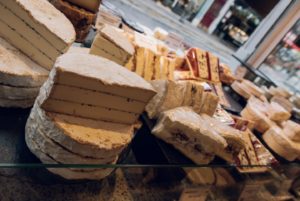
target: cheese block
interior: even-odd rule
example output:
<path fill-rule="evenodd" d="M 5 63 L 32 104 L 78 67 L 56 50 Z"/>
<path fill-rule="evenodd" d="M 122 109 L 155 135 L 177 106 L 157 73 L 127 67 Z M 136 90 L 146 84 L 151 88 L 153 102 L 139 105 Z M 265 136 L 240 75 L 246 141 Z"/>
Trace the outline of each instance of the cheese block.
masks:
<path fill-rule="evenodd" d="M 284 109 L 290 113 L 291 113 L 293 109 L 293 105 L 288 99 L 284 98 L 281 96 L 273 96 L 270 101 L 273 102 L 275 102 L 282 106 Z"/>
<path fill-rule="evenodd" d="M 284 135 L 282 131 L 279 127 L 274 125 L 267 131 L 263 134 L 263 138 L 266 144 L 275 152 L 282 157 L 289 161 L 293 161 L 294 160 L 299 156 L 300 152 L 300 143 L 295 143 L 290 140 Z"/>
<path fill-rule="evenodd" d="M 4 98 L 14 100 L 35 99 L 39 92 L 39 88 L 38 87 L 34 88 L 16 87 L 13 87 L 8 85 L 4 85 L 0 84 L 0 98 Z"/>
<path fill-rule="evenodd" d="M 98 33 L 95 38 L 92 45 L 90 52 L 90 54 L 94 54 L 111 60 L 123 66 L 125 66 L 133 56 L 135 51 L 133 46 L 126 36 L 119 30 L 117 28 L 107 25 L 105 25 Z"/>
<path fill-rule="evenodd" d="M 146 49 L 141 47 L 136 47 L 135 52 L 136 52 L 134 58 L 135 56 L 135 62 L 136 68 L 135 66 L 135 71 L 138 75 L 143 77 L 144 76 L 145 62 L 145 53 Z"/>
<path fill-rule="evenodd" d="M 62 177 L 66 179 L 72 179 L 74 180 L 81 179 L 100 180 L 108 176 L 114 170 L 110 168 L 109 168 L 94 170 L 89 171 L 88 169 L 70 168 L 47 168 L 49 171 Z M 32 141 L 31 140 L 27 140 L 26 142 L 30 151 L 36 155 L 44 164 L 52 164 L 56 165 L 60 164 L 52 158 L 47 154 L 41 151 L 40 147 Z"/>
<path fill-rule="evenodd" d="M 260 97 L 264 95 L 264 91 L 257 86 L 252 82 L 248 80 L 245 80 L 245 78 L 242 82 L 242 84 L 247 88 L 247 92 L 248 91 L 253 95 L 257 97 Z"/>
<path fill-rule="evenodd" d="M 217 57 L 211 53 L 208 53 L 209 67 L 210 80 L 213 82 L 220 82 L 219 69 L 219 61 L 218 57 Z"/>
<path fill-rule="evenodd" d="M 1 98 L 0 96 L 0 107 L 15 108 L 28 108 L 32 107 L 33 103 L 34 103 L 35 99 L 15 99 Z"/>
<path fill-rule="evenodd" d="M 160 72 L 161 72 L 160 75 L 160 79 L 168 79 L 168 75 L 169 59 L 166 57 L 162 57 Z"/>
<path fill-rule="evenodd" d="M 176 60 L 175 59 L 171 59 L 169 58 L 168 66 L 167 77 L 169 80 L 174 80 L 174 73 L 176 64 Z"/>
<path fill-rule="evenodd" d="M 203 95 L 202 100 L 200 113 L 204 113 L 210 115 L 208 116 L 213 116 L 218 106 L 219 100 L 218 96 L 217 96 L 211 92 L 204 92 Z"/>
<path fill-rule="evenodd" d="M 155 127 L 153 128 L 152 133 L 159 138 L 171 144 L 180 151 L 196 163 L 201 164 L 207 163 L 211 161 L 215 153 L 221 152 L 227 145 L 226 140 L 213 131 L 207 128 L 199 115 L 194 112 L 191 108 L 187 107 L 179 107 L 174 109 L 163 112 L 158 121 Z"/>
<path fill-rule="evenodd" d="M 291 116 L 291 113 L 290 113 L 284 109 L 281 105 L 275 102 L 271 102 L 269 107 L 268 114 L 269 118 L 274 121 L 279 122 L 288 120 Z"/>
<path fill-rule="evenodd" d="M 147 50 L 146 48 L 145 57 L 144 74 L 144 76 L 145 80 L 149 80 L 148 81 L 152 80 L 154 73 L 154 67 L 155 55 L 151 50 Z"/>
<path fill-rule="evenodd" d="M 74 4 L 87 10 L 91 11 L 95 13 L 98 12 L 99 7 L 101 2 L 101 0 L 66 0 L 69 2 Z"/>
<path fill-rule="evenodd" d="M 293 121 L 289 120 L 285 122 L 283 126 L 283 133 L 291 140 L 296 142 L 300 142 L 300 125 L 297 123 Z"/>
<path fill-rule="evenodd" d="M 166 80 L 153 80 L 155 81 L 150 81 L 150 82 L 153 87 L 157 92 L 157 94 L 151 99 L 147 105 L 146 104 L 145 110 L 150 118 L 153 119 L 153 118 L 157 118 L 159 114 L 159 109 L 163 103 L 164 99 L 165 101 L 165 96 L 167 95 L 168 85 L 168 81 Z"/>
<path fill-rule="evenodd" d="M 0 79 L 2 84 L 13 86 L 26 87 L 40 87 L 46 79 L 48 75 L 48 71 L 43 68 L 34 62 L 6 41 L 0 37 Z"/>
<path fill-rule="evenodd" d="M 58 59 L 55 65 L 55 69 L 49 75 L 51 80 L 55 80 L 55 83 L 65 85 L 107 93 L 114 95 L 132 99 L 147 103 L 156 93 L 152 86 L 142 78 L 122 67 L 104 58 L 87 54 L 65 54 Z"/>
<path fill-rule="evenodd" d="M 46 136 L 63 147 L 75 153 L 84 157 L 92 157 L 97 159 L 114 157 L 119 154 L 126 147 L 133 137 L 134 126 L 130 125 L 112 123 L 92 120 L 72 116 L 46 112 L 39 107 L 36 103 L 31 112 L 36 118 L 36 122 L 40 125 L 40 131 Z M 30 126 L 30 120 L 26 125 L 26 127 Z"/>
<path fill-rule="evenodd" d="M 35 144 L 39 146 L 41 151 L 48 154 L 50 156 L 56 161 L 60 163 L 71 164 L 99 164 L 97 165 L 113 163 L 116 159 L 118 157 L 107 157 L 106 159 L 104 155 L 103 158 L 98 158 L 84 157 L 73 152 L 63 147 L 59 144 L 52 140 L 44 134 L 43 133 L 41 128 L 38 128 L 41 126 L 40 122 L 36 122 L 36 117 L 34 117 L 33 112 L 27 121 L 27 125 L 25 130 L 25 134 L 26 142 L 31 141 L 35 143 Z"/>
<path fill-rule="evenodd" d="M 203 95 L 204 91 L 204 87 L 198 82 L 194 82 L 190 81 L 192 84 L 192 100 L 191 105 L 194 111 L 199 114 L 201 113 L 202 103 Z"/>
<path fill-rule="evenodd" d="M 89 32 L 90 29 L 94 23 L 96 19 L 96 15 L 94 12 L 88 11 L 68 2 L 64 0 L 50 0 L 50 2 L 68 18 L 71 22 L 75 28 L 76 34 L 76 41 L 79 42 L 85 41 L 84 40 Z"/>
<path fill-rule="evenodd" d="M 251 96 L 251 94 L 245 86 L 245 84 L 244 86 L 241 82 L 237 81 L 235 81 L 231 84 L 231 88 L 237 93 L 246 99 L 249 99 Z"/>
<path fill-rule="evenodd" d="M 56 57 L 66 51 L 73 42 L 75 38 L 75 32 L 73 26 L 67 18 L 46 0 L 16 0 L 8 1 L 2 0 L 0 4 L 2 16 L 0 23 L 1 28 L 0 35 L 9 41 L 13 45 L 29 56 L 39 64 L 47 69 L 51 69 Z M 57 26 L 58 23 L 62 26 Z"/>
<path fill-rule="evenodd" d="M 208 53 L 204 51 L 197 48 L 195 50 L 191 49 L 191 51 L 194 51 L 194 58 L 187 57 L 192 61 L 190 61 L 193 67 L 195 74 L 195 76 L 200 78 L 202 79 L 209 80 L 210 76 L 209 75 L 209 62 Z M 196 61 L 193 61 L 194 59 Z"/>
<path fill-rule="evenodd" d="M 161 75 L 162 67 L 161 69 L 163 59 L 162 58 L 163 56 L 158 55 L 155 57 L 154 66 L 154 80 L 158 80 L 161 79 Z"/>
<path fill-rule="evenodd" d="M 197 86 L 191 81 L 178 81 L 183 83 L 185 88 L 184 91 L 183 101 L 181 105 L 182 106 L 193 106 L 193 104 L 195 93 Z"/>

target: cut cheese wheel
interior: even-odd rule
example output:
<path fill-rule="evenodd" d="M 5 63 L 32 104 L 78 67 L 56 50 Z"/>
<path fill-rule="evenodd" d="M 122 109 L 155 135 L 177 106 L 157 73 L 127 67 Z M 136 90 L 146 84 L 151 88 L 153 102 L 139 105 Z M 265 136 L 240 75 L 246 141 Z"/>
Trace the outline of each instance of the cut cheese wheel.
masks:
<path fill-rule="evenodd" d="M 1 8 L 3 11 L 0 20 L 1 29 L 0 34 L 12 44 L 34 60 L 39 64 L 47 69 L 51 69 L 57 56 L 66 51 L 73 42 L 75 38 L 75 32 L 73 26 L 67 18 L 46 0 L 18 0 L 6 1 L 2 0 L 0 3 Z"/>
<path fill-rule="evenodd" d="M 5 85 L 1 85 L 0 83 L 0 98 L 4 98 L 14 100 L 34 99 L 35 99 L 39 92 L 39 88 L 35 88 L 15 87 Z"/>
<path fill-rule="evenodd" d="M 275 152 L 282 157 L 289 161 L 293 161 L 294 160 L 299 156 L 300 152 L 300 143 L 294 143 L 285 136 L 280 128 L 276 126 L 272 126 L 268 131 L 264 133 L 263 138 L 266 144 Z"/>
<path fill-rule="evenodd" d="M 38 105 L 35 105 L 30 113 L 35 113 L 34 115 L 41 126 L 41 132 L 51 139 L 67 149 L 82 156 L 87 157 L 99 158 L 116 156 L 126 147 L 133 137 L 133 126 L 92 120 L 65 115 L 63 115 L 52 113 L 46 113 L 44 110 L 40 109 Z M 30 126 L 28 123 L 26 126 Z"/>
<path fill-rule="evenodd" d="M 67 1 L 72 3 L 78 6 L 88 10 L 90 11 L 97 12 L 99 8 L 101 1 L 102 0 L 67 0 Z"/>
<path fill-rule="evenodd" d="M 48 71 L 43 68 L 31 60 L 26 56 L 14 47 L 4 40 L 5 39 L 0 38 L 0 83 L 13 86 L 28 87 L 40 87 L 46 79 L 48 75 Z"/>
<path fill-rule="evenodd" d="M 16 100 L 5 98 L 0 98 L 0 107 L 15 108 L 28 108 L 32 107 L 33 103 L 34 103 L 35 99 L 20 99 Z"/>
<path fill-rule="evenodd" d="M 84 157 L 75 153 L 74 153 L 67 149 L 63 147 L 59 144 L 52 140 L 44 134 L 41 130 L 45 129 L 44 128 L 42 129 L 39 127 L 43 124 L 38 124 L 41 122 L 35 122 L 35 118 L 32 114 L 28 119 L 25 133 L 26 141 L 32 141 L 39 146 L 42 152 L 46 153 L 50 156 L 56 161 L 60 163 L 71 164 L 100 164 L 98 165 L 112 163 L 117 160 L 115 159 L 118 157 L 108 157 L 106 159 L 104 155 L 103 158 L 98 158 Z"/>

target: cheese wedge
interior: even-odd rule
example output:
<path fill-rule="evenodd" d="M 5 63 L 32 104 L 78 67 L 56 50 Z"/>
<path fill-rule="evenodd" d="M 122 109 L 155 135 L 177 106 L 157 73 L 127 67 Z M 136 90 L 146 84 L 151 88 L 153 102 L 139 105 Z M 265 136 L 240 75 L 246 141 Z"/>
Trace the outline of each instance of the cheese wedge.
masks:
<path fill-rule="evenodd" d="M 204 164 L 210 162 L 213 158 L 215 153 L 221 152 L 221 150 L 224 150 L 227 145 L 225 139 L 213 131 L 207 128 L 199 115 L 194 112 L 191 108 L 187 107 L 179 107 L 174 109 L 163 112 L 160 117 L 155 127 L 153 128 L 152 133 L 159 138 L 171 144 L 180 151 L 196 163 L 199 164 Z"/>
<path fill-rule="evenodd" d="M 0 35 L 9 41 L 13 45 L 29 56 L 39 64 L 47 69 L 51 68 L 57 56 L 65 52 L 73 42 L 75 39 L 75 32 L 73 26 L 67 18 L 46 0 L 15 0 L 9 1 L 1 0 L 0 3 L 1 13 L 0 24 L 1 28 Z M 58 23 L 62 26 L 57 26 Z"/>
<path fill-rule="evenodd" d="M 32 107 L 33 103 L 34 103 L 35 99 L 23 99 L 13 100 L 15 99 L 1 98 L 0 96 L 0 107 L 11 108 L 28 108 Z"/>
<path fill-rule="evenodd" d="M 40 87 L 45 80 L 48 76 L 48 71 L 43 68 L 31 60 L 26 56 L 6 41 L 0 37 L 0 77 L 1 83 L 12 86 L 27 87 Z"/>
<path fill-rule="evenodd" d="M 101 0 L 67 0 L 67 1 L 76 5 L 85 9 L 96 13 L 96 11 L 97 13 L 101 2 Z"/>
<path fill-rule="evenodd" d="M 97 159 L 114 157 L 121 153 L 121 152 L 133 138 L 133 126 L 129 125 L 119 124 L 100 121 L 91 120 L 83 118 L 75 117 L 68 115 L 64 115 L 46 112 L 39 107 L 36 103 L 31 112 L 31 116 L 35 116 L 35 123 L 39 123 L 41 132 L 50 139 L 76 154 L 86 157 L 99 158 Z M 30 126 L 32 122 L 28 121 L 26 127 Z"/>
<path fill-rule="evenodd" d="M 100 164 L 98 165 L 112 163 L 117 160 L 115 159 L 118 157 L 98 158 L 84 157 L 73 152 L 63 147 L 59 144 L 52 140 L 44 134 L 41 130 L 45 130 L 45 128 L 41 129 L 41 125 L 40 122 L 36 122 L 36 118 L 32 115 L 31 115 L 27 122 L 28 126 L 26 128 L 25 135 L 26 141 L 31 141 L 38 145 L 40 148 L 42 152 L 46 153 L 50 156 L 56 161 L 60 163 L 71 164 Z"/>
<path fill-rule="evenodd" d="M 134 54 L 134 48 L 130 41 L 128 39 L 121 31 L 114 27 L 107 25 L 105 25 L 98 33 L 95 38 L 92 45 L 90 52 L 90 54 L 92 54 L 100 56 L 111 60 L 123 66 L 127 64 Z"/>
<path fill-rule="evenodd" d="M 39 92 L 39 88 L 37 86 L 36 88 L 14 87 L 6 85 L 4 85 L 0 84 L 0 98 L 4 98 L 8 99 L 13 100 L 35 99 Z"/>
<path fill-rule="evenodd" d="M 55 83 L 70 86 L 107 93 L 114 95 L 132 99 L 147 103 L 156 93 L 152 86 L 142 78 L 122 67 L 106 59 L 96 56 L 85 54 L 65 54 L 58 59 L 55 65 L 55 69 L 50 74 L 50 79 L 55 81 Z"/>

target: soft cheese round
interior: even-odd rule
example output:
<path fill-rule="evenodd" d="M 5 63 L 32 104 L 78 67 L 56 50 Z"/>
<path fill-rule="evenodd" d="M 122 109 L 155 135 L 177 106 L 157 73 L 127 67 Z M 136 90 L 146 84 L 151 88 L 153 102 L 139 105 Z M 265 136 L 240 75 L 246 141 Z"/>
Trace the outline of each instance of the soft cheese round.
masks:
<path fill-rule="evenodd" d="M 2 38 L 0 36 L 0 83 L 9 85 L 13 86 L 30 87 L 40 87 L 47 78 L 49 72 L 34 62 Z"/>
<path fill-rule="evenodd" d="M 33 17 L 36 22 L 42 25 L 66 43 L 72 43 L 75 39 L 75 31 L 73 26 L 70 21 L 66 18 L 66 16 L 54 7 L 51 3 L 46 0 L 12 0 L 14 1 L 24 9 L 27 13 Z"/>

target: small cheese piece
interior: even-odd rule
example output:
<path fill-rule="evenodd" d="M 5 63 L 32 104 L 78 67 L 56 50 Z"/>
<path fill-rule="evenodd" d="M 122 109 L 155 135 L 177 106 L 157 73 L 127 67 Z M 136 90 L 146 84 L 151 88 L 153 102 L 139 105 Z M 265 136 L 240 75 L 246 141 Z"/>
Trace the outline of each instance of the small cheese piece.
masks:
<path fill-rule="evenodd" d="M 26 141 L 31 141 L 38 145 L 40 147 L 41 151 L 48 154 L 56 161 L 60 163 L 71 164 L 99 164 L 97 165 L 104 164 L 112 163 L 117 160 L 115 159 L 118 157 L 98 158 L 84 157 L 73 152 L 61 146 L 60 145 L 49 138 L 44 134 L 43 133 L 40 128 L 42 124 L 39 123 L 41 122 L 36 122 L 37 118 L 34 117 L 33 113 L 31 113 L 31 115 L 27 121 L 27 127 L 26 125 L 25 135 Z"/>
<path fill-rule="evenodd" d="M 208 116 L 213 116 L 218 106 L 219 100 L 218 96 L 217 96 L 211 92 L 204 92 L 203 94 L 201 108 L 200 113 L 204 113 L 210 115 Z"/>
<path fill-rule="evenodd" d="M 191 105 L 194 111 L 199 114 L 201 113 L 202 104 L 204 91 L 204 87 L 198 82 L 194 82 L 190 81 L 192 84 L 192 95 L 191 93 L 192 100 Z"/>
<path fill-rule="evenodd" d="M 4 40 L 5 39 L 0 38 L 0 77 L 1 83 L 12 86 L 27 87 L 40 87 L 46 79 L 48 75 L 48 71 L 43 68 L 31 60 L 26 56 L 14 47 Z"/>
<path fill-rule="evenodd" d="M 145 53 L 146 49 L 141 47 L 137 47 L 135 51 L 136 52 L 135 55 L 135 62 L 136 68 L 135 66 L 135 71 L 138 75 L 142 77 L 144 76 L 145 62 Z"/>
<path fill-rule="evenodd" d="M 247 92 L 248 91 L 253 95 L 256 97 L 258 97 L 258 98 L 264 95 L 264 91 L 257 86 L 252 82 L 248 80 L 245 80 L 245 78 L 242 82 L 242 84 L 247 88 Z"/>
<path fill-rule="evenodd" d="M 75 38 L 75 32 L 73 26 L 67 18 L 46 0 L 18 0 L 6 1 L 2 0 L 0 3 L 3 9 L 7 9 L 5 13 L 14 15 L 14 18 L 5 18 L 1 14 L 0 24 L 1 28 L 0 34 L 16 47 L 29 56 L 39 64 L 45 68 L 50 69 L 58 55 L 66 51 L 73 42 Z M 9 20 L 15 20 L 16 24 L 11 24 Z M 58 23 L 62 26 L 57 26 Z M 52 49 L 54 53 L 51 53 Z"/>
<path fill-rule="evenodd" d="M 154 64 L 155 54 L 150 50 L 146 50 L 145 55 L 145 59 L 144 76 L 145 80 L 149 80 L 148 81 L 152 80 L 154 72 Z"/>
<path fill-rule="evenodd" d="M 146 103 L 153 97 L 156 93 L 150 84 L 142 78 L 122 67 L 106 59 L 100 57 L 87 54 L 65 54 L 58 59 L 55 65 L 55 68 L 50 74 L 51 79 L 55 80 L 55 83 L 65 85 L 107 93 L 128 98 Z"/>
<path fill-rule="evenodd" d="M 199 115 L 194 112 L 191 108 L 187 107 L 179 107 L 165 112 L 161 115 L 156 126 L 153 128 L 152 132 L 154 135 L 171 144 L 180 151 L 196 163 L 199 164 L 204 164 L 210 162 L 213 158 L 214 154 L 222 151 L 227 145 L 225 139 L 218 134 L 211 130 L 206 127 L 205 124 Z"/>
<path fill-rule="evenodd" d="M 63 0 L 49 0 L 52 4 L 66 16 L 71 22 L 75 28 L 76 34 L 76 42 L 80 42 L 84 41 L 84 40 L 88 34 L 90 29 L 91 29 L 93 24 L 96 19 L 96 14 L 92 12 L 83 9 L 75 5 Z"/>
<path fill-rule="evenodd" d="M 282 157 L 289 161 L 293 161 L 294 160 L 299 156 L 300 152 L 300 143 L 295 143 L 290 140 L 284 135 L 282 131 L 279 127 L 274 125 L 268 131 L 263 134 L 263 138 L 266 144 L 275 152 Z"/>
<path fill-rule="evenodd" d="M 217 82 L 216 83 L 220 82 L 219 69 L 219 61 L 218 57 L 214 56 L 212 53 L 208 53 L 209 63 L 210 76 L 210 80 L 213 82 Z"/>
<path fill-rule="evenodd" d="M 133 131 L 134 127 L 130 125 L 112 123 L 92 120 L 67 115 L 63 115 L 52 113 L 47 113 L 36 104 L 35 104 L 31 112 L 36 117 L 36 121 L 41 125 L 40 130 L 43 134 L 57 143 L 69 150 L 84 157 L 100 158 L 107 157 L 105 158 L 113 157 L 120 154 L 122 150 L 126 147 L 133 137 Z M 30 126 L 30 121 L 26 126 Z"/>
<path fill-rule="evenodd" d="M 5 98 L 0 98 L 0 107 L 11 108 L 28 108 L 32 107 L 33 103 L 34 103 L 35 99 L 20 99 L 16 100 Z"/>
<path fill-rule="evenodd" d="M 101 2 L 101 0 L 67 0 L 67 1 L 72 3 L 78 6 L 88 10 L 96 13 L 96 11 L 97 13 Z"/>
<path fill-rule="evenodd" d="M 14 87 L 6 85 L 4 85 L 0 84 L 0 98 L 4 98 L 14 100 L 35 99 L 39 92 L 39 88 L 37 86 L 36 88 Z"/>
<path fill-rule="evenodd" d="M 135 51 L 133 46 L 126 36 L 119 30 L 117 28 L 107 25 L 105 25 L 98 33 L 95 38 L 92 45 L 90 52 L 92 54 L 94 54 L 111 60 L 119 64 L 120 65 L 125 66 L 133 56 Z"/>

